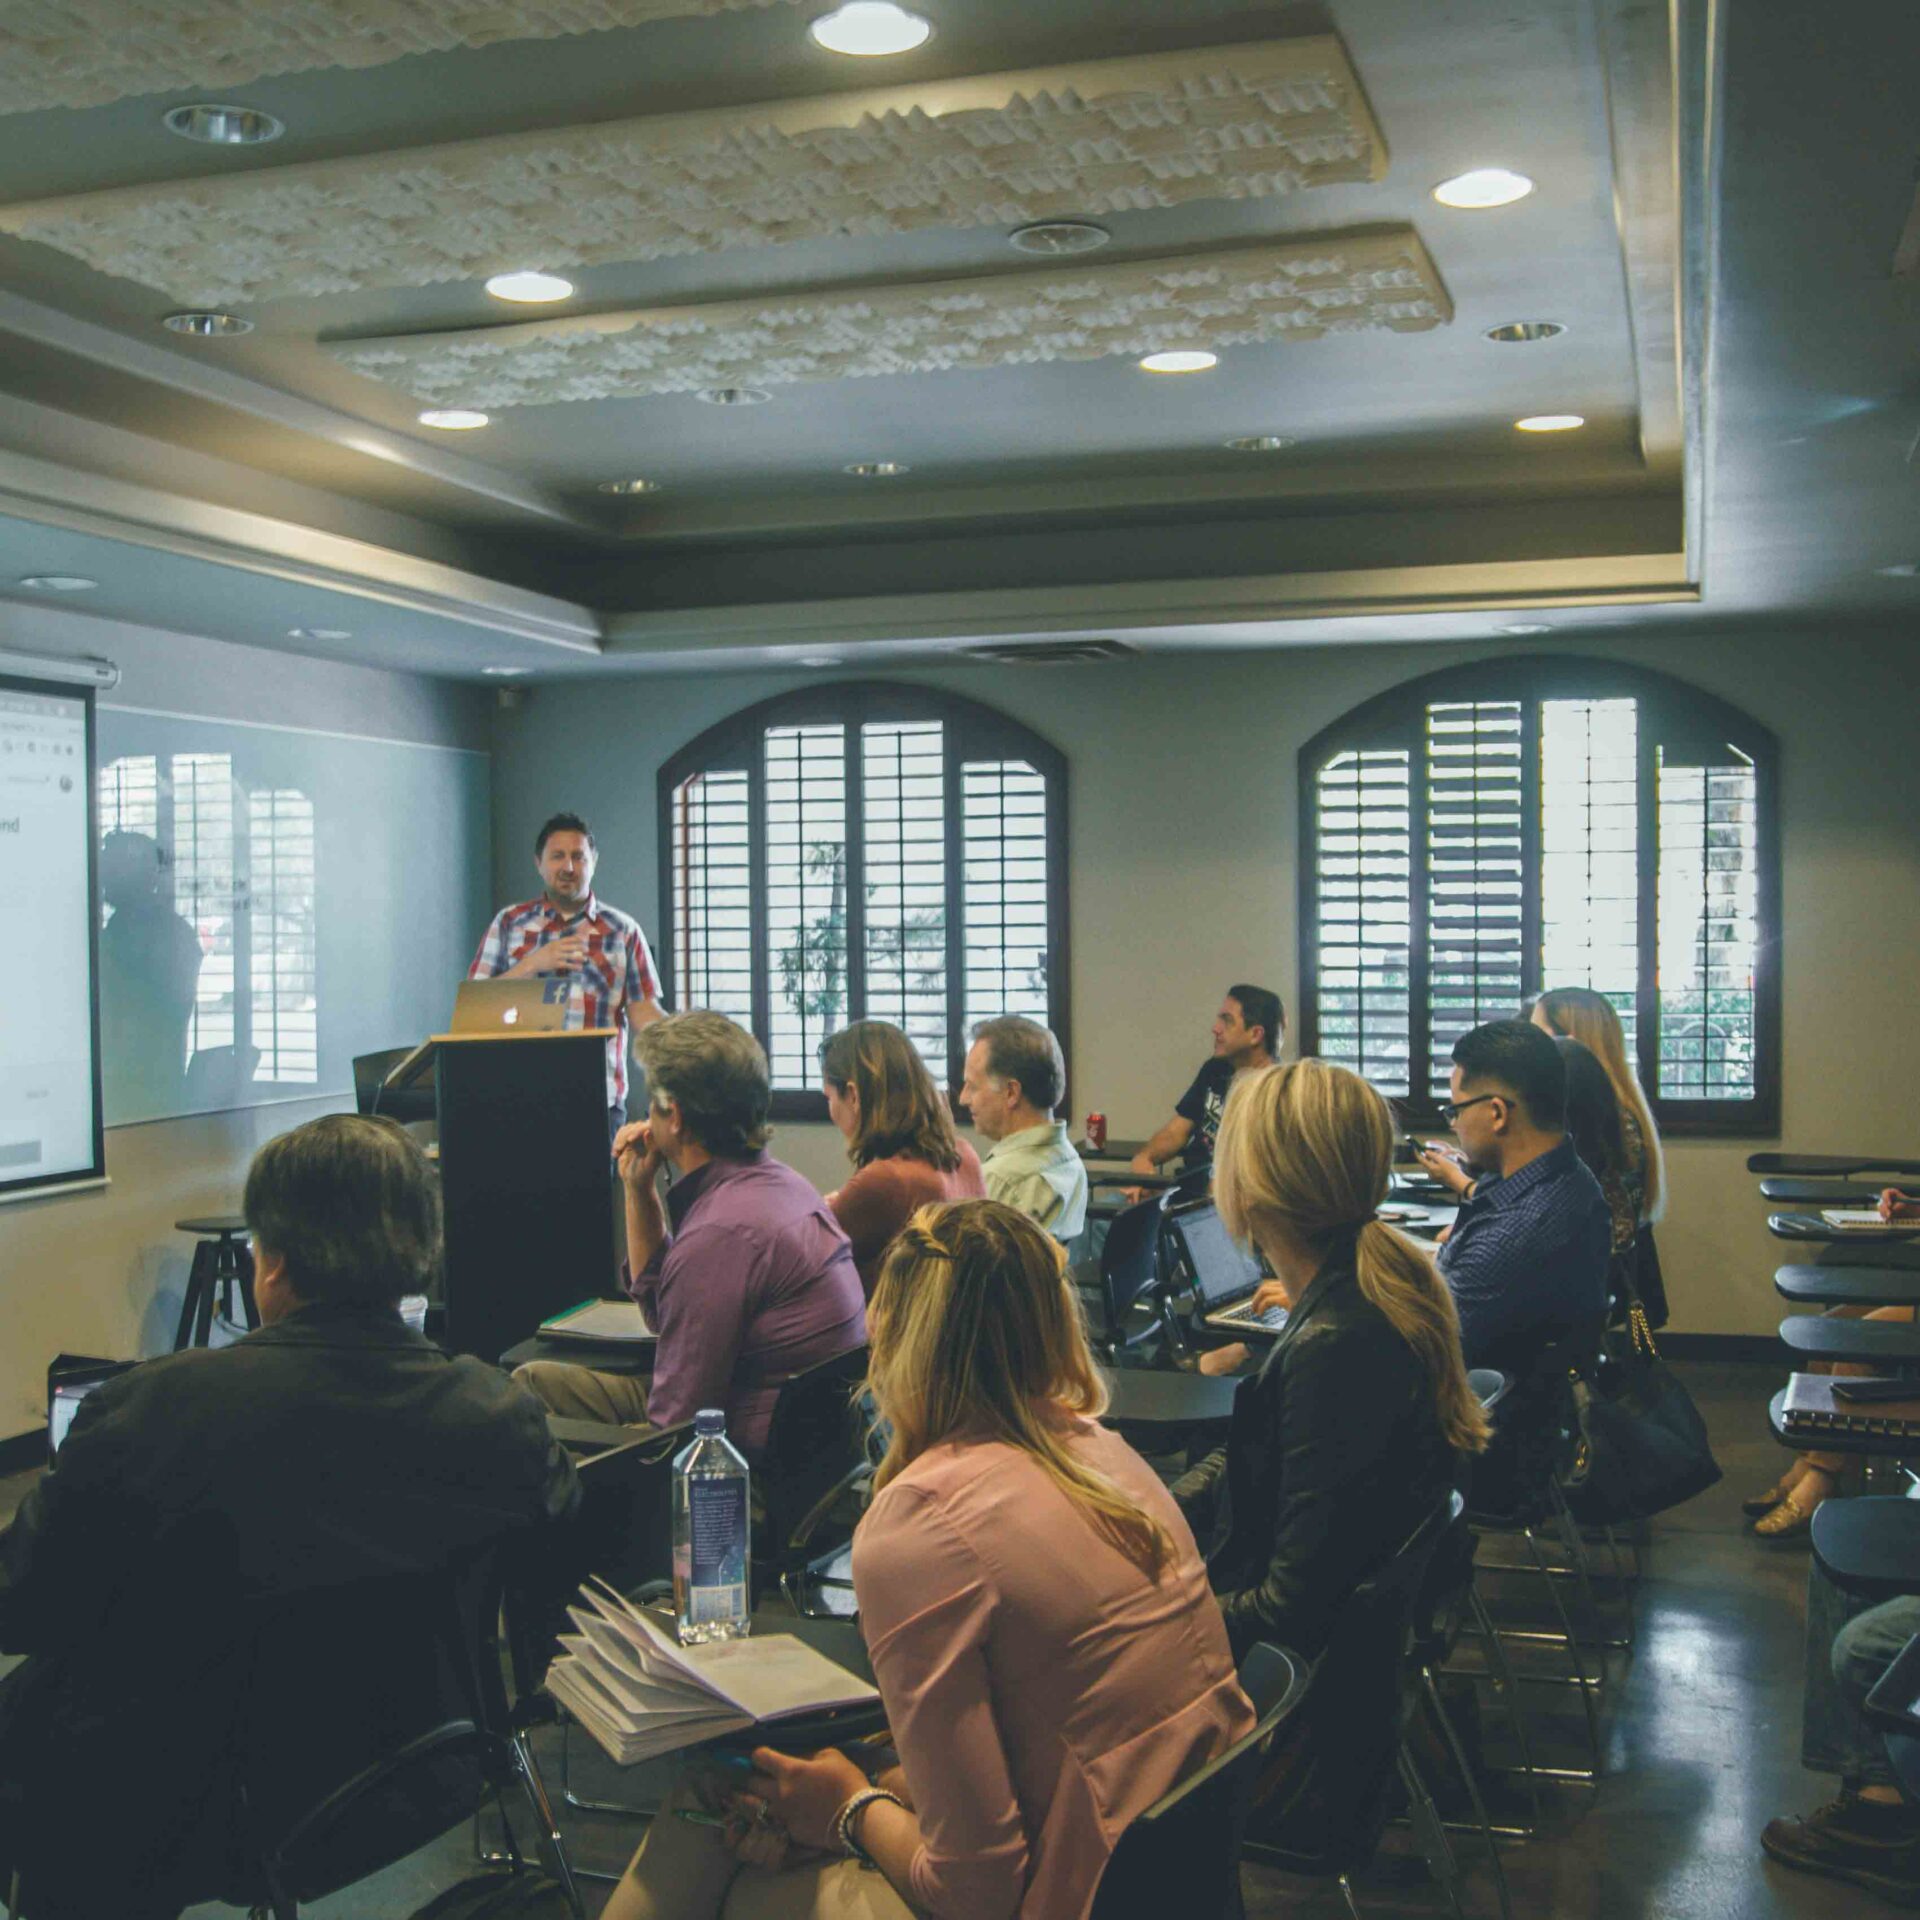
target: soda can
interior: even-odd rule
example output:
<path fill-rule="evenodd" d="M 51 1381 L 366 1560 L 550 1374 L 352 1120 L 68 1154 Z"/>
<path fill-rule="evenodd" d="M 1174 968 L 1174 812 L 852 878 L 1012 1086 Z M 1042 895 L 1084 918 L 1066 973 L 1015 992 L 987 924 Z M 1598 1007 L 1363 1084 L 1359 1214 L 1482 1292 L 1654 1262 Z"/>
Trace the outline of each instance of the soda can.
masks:
<path fill-rule="evenodd" d="M 1103 1112 L 1089 1112 L 1086 1123 L 1086 1139 L 1089 1145 L 1097 1151 L 1105 1149 L 1107 1138 L 1107 1119 Z"/>

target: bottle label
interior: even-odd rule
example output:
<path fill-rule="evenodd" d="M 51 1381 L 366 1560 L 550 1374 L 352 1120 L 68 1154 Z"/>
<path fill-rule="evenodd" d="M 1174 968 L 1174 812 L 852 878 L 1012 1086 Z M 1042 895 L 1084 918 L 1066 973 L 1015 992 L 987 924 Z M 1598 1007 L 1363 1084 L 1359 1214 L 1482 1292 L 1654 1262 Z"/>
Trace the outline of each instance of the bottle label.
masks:
<path fill-rule="evenodd" d="M 738 1478 L 691 1479 L 687 1487 L 690 1543 L 687 1613 L 690 1624 L 702 1624 L 744 1616 L 747 1612 L 748 1492 L 745 1480 Z"/>

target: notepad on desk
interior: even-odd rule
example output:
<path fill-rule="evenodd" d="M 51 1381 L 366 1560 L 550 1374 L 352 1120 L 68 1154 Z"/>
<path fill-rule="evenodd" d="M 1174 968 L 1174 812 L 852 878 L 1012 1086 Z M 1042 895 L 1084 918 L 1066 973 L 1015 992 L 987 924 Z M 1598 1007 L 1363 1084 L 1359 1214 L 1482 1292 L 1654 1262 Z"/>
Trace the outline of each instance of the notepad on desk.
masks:
<path fill-rule="evenodd" d="M 1850 1377 L 1796 1373 L 1792 1375 L 1781 1411 L 1781 1426 L 1792 1435 L 1847 1434 L 1920 1437 L 1920 1381 L 1915 1381 L 1913 1394 L 1908 1398 L 1850 1402 L 1835 1397 L 1835 1385 L 1848 1386 Z"/>
<path fill-rule="evenodd" d="M 791 1635 L 767 1635 L 682 1647 L 666 1628 L 599 1580 L 589 1580 L 569 1614 L 577 1632 L 560 1636 L 561 1653 L 547 1673 L 547 1687 L 617 1764 L 628 1765 L 761 1724 L 877 1701 L 876 1688 Z"/>
<path fill-rule="evenodd" d="M 538 1333 L 544 1338 L 602 1343 L 641 1343 L 653 1341 L 657 1337 L 637 1302 L 618 1299 L 592 1299 L 541 1322 Z"/>
<path fill-rule="evenodd" d="M 1826 1225 L 1842 1232 L 1920 1232 L 1920 1220 L 1912 1219 L 1887 1220 L 1875 1209 L 1857 1209 L 1836 1208 L 1822 1210 L 1821 1218 Z"/>

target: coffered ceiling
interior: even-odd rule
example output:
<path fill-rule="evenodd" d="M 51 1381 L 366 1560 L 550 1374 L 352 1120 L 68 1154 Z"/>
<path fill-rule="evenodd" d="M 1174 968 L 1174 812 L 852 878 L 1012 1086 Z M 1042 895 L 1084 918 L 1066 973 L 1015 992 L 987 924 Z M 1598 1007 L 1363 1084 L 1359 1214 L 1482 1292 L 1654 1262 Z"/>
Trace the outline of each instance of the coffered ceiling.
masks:
<path fill-rule="evenodd" d="M 1846 243 L 1860 287 L 1827 305 L 1870 341 L 1856 393 L 1796 441 L 1901 429 L 1897 336 L 1915 282 L 1888 279 L 1914 140 L 1893 76 L 1920 56 L 1910 9 L 1862 0 L 1840 45 L 1811 6 L 1716 12 L 1709 0 L 1344 0 L 1330 7 L 1249 8 L 1214 0 L 911 0 L 933 37 L 901 56 L 848 59 L 808 37 L 829 0 L 45 0 L 0 16 L 0 622 L 20 572 L 83 571 L 100 585 L 74 606 L 450 674 L 509 664 L 548 674 L 766 662 L 787 652 L 933 652 L 990 637 L 1112 633 L 1146 647 L 1483 634 L 1500 624 L 1700 623 L 1759 611 L 1865 617 L 1899 604 L 1879 550 L 1912 497 L 1904 459 L 1849 467 L 1854 506 L 1814 552 L 1748 445 L 1749 422 L 1793 414 L 1785 378 L 1735 365 L 1759 311 L 1813 305 L 1819 258 Z M 1766 191 L 1787 136 L 1820 147 L 1829 216 L 1796 229 L 1800 255 L 1759 262 L 1785 211 Z M 285 131 L 253 147 L 186 141 L 163 118 L 196 101 L 271 116 Z M 1534 190 L 1510 206 L 1461 211 L 1433 198 L 1438 182 L 1489 165 L 1522 171 Z M 537 268 L 573 283 L 555 305 L 511 305 L 485 290 L 489 275 Z M 162 325 L 182 309 L 230 314 L 244 333 L 187 338 Z M 1158 350 L 1212 353 L 1210 370 L 1154 375 L 1137 363 Z M 485 412 L 468 432 L 421 424 L 429 409 Z M 1579 429 L 1521 433 L 1517 419 L 1566 412 Z M 1511 322 L 1561 329 L 1530 343 L 1488 337 Z M 1845 138 L 1820 127 L 1824 95 L 1845 103 Z M 1748 533 L 1764 511 L 1794 526 L 1770 542 Z M 1038 222 L 1051 252 L 1014 244 Z"/>

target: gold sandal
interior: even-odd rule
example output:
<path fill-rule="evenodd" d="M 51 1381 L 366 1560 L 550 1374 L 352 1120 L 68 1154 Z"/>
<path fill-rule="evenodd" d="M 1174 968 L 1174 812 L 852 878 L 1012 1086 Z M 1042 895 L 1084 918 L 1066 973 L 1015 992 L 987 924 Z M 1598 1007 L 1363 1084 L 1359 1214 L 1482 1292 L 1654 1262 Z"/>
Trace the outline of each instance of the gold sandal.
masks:
<path fill-rule="evenodd" d="M 1781 1540 L 1797 1538 L 1809 1530 L 1812 1518 L 1827 1496 L 1823 1495 L 1807 1507 L 1800 1506 L 1794 1495 L 1790 1495 L 1754 1524 L 1752 1531 L 1756 1536 L 1771 1540 Z"/>
<path fill-rule="evenodd" d="M 1784 1477 L 1767 1490 L 1742 1502 L 1742 1512 L 1749 1517 L 1758 1518 L 1767 1515 L 1790 1497 L 1791 1491 Z"/>

